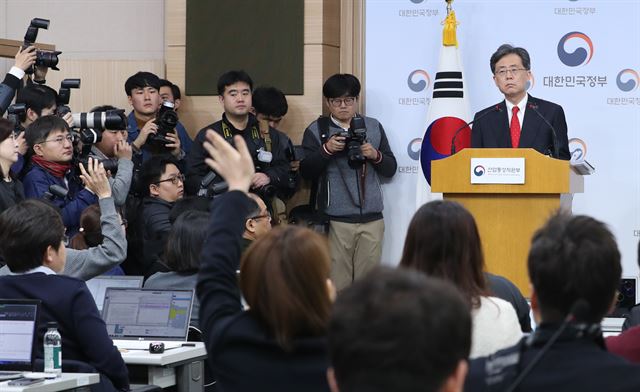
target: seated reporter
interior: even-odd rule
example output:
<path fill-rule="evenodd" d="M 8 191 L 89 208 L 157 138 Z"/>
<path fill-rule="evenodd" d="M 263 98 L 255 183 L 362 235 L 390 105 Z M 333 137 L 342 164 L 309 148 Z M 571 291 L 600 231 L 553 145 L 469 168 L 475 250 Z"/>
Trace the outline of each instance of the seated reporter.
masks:
<path fill-rule="evenodd" d="M 271 220 L 271 216 L 265 203 L 259 196 L 253 193 L 249 193 L 248 196 L 255 203 L 249 203 L 249 210 L 245 220 L 244 229 L 242 236 L 241 251 L 244 252 L 254 241 L 268 233 L 272 229 Z"/>
<path fill-rule="evenodd" d="M 124 362 L 108 335 L 105 324 L 85 283 L 78 279 L 61 275 L 65 265 L 64 227 L 60 215 L 54 208 L 39 200 L 26 200 L 12 207 L 0 214 L 0 253 L 14 275 L 0 277 L 0 298 L 13 299 L 37 299 L 41 301 L 39 318 L 36 331 L 35 354 L 36 358 L 43 358 L 43 338 L 48 322 L 56 322 L 62 338 L 62 362 L 64 367 L 65 360 L 75 360 L 87 363 L 108 379 L 118 391 L 129 391 L 128 372 Z"/>
<path fill-rule="evenodd" d="M 24 199 L 24 192 L 22 183 L 12 172 L 11 167 L 18 159 L 19 154 L 18 149 L 18 142 L 14 136 L 12 123 L 8 119 L 0 118 L 0 208 L 0 212 L 16 204 Z"/>
<path fill-rule="evenodd" d="M 250 202 L 247 193 L 251 185 L 254 172 L 252 159 L 241 135 L 234 138 L 236 150 L 227 143 L 222 136 L 210 130 L 203 145 L 213 159 L 206 159 L 207 164 L 225 179 L 230 190 L 212 203 L 211 219 L 202 253 L 196 293 L 200 301 L 200 324 L 209 356 L 209 361 L 220 391 L 329 391 L 325 374 L 327 369 L 327 326 L 334 289 L 329 279 L 330 259 L 326 239 L 310 230 L 294 226 L 280 226 L 255 241 L 241 257 L 240 240 Z M 236 270 L 240 267 L 240 288 L 250 310 L 242 310 Z"/>
<path fill-rule="evenodd" d="M 471 320 L 469 304 L 452 284 L 411 270 L 379 267 L 340 293 L 333 308 L 329 329 L 329 349 L 332 368 L 327 372 L 332 392 L 416 392 L 461 392 L 464 384 L 471 341 Z"/>
<path fill-rule="evenodd" d="M 201 253 L 209 220 L 209 213 L 200 211 L 186 211 L 179 216 L 173 224 L 172 228 L 167 240 L 163 260 L 169 270 L 165 272 L 159 271 L 150 276 L 144 283 L 144 288 L 163 289 L 195 289 L 197 281 Z M 199 302 L 195 299 L 193 306 L 190 325 L 199 329 Z"/>
<path fill-rule="evenodd" d="M 180 170 L 177 162 L 173 157 L 167 155 L 158 157 L 152 157 L 143 164 L 141 172 L 141 182 L 143 186 L 144 197 L 142 201 L 141 219 L 138 220 L 138 229 L 142 236 L 142 250 L 143 258 L 140 272 L 147 278 L 159 269 L 158 263 L 162 256 L 164 247 L 171 228 L 170 213 L 175 202 L 183 197 L 184 189 L 184 177 Z"/>
<path fill-rule="evenodd" d="M 614 237 L 605 224 L 587 216 L 575 216 L 560 214 L 552 216 L 533 236 L 527 262 L 529 276 L 532 286 L 531 305 L 537 328 L 530 336 L 521 340 L 518 344 L 500 351 L 491 356 L 471 360 L 464 391 L 515 391 L 524 392 L 599 391 L 616 392 L 640 390 L 640 367 L 606 351 L 600 325 L 603 317 L 611 311 L 616 300 L 621 274 L 620 254 Z"/>
<path fill-rule="evenodd" d="M 69 132 L 68 124 L 62 119 L 56 116 L 49 115 L 38 118 L 25 130 L 29 150 L 27 154 L 30 158 L 31 166 L 23 181 L 26 198 L 42 198 L 52 185 L 58 185 L 69 191 L 65 198 L 55 197 L 53 203 L 61 209 L 63 222 L 69 236 L 78 233 L 80 214 L 88 206 L 97 202 L 95 191 L 80 181 L 77 175 L 77 169 L 73 164 L 73 138 Z"/>
<path fill-rule="evenodd" d="M 406 268 L 416 269 L 423 272 L 429 276 L 441 278 L 451 281 L 463 293 L 471 308 L 473 325 L 472 332 L 471 358 L 490 354 L 500 349 L 508 347 L 518 342 L 522 335 L 520 324 L 513 306 L 508 302 L 490 295 L 483 272 L 484 263 L 480 238 L 473 216 L 459 203 L 447 201 L 432 201 L 420 207 L 411 220 L 407 233 L 400 266 Z"/>
<path fill-rule="evenodd" d="M 88 247 L 84 246 L 79 249 L 73 249 L 74 245 L 72 240 L 71 247 L 66 249 L 66 260 L 63 274 L 77 278 L 85 281 L 102 274 L 120 265 L 127 255 L 127 243 L 122 222 L 115 208 L 106 174 L 102 165 L 97 160 L 89 159 L 89 164 L 85 171 L 84 165 L 80 166 L 82 180 L 94 189 L 99 199 L 99 204 L 90 206 L 89 208 L 99 206 L 99 229 L 101 233 L 101 243 L 95 243 L 90 240 L 84 242 Z M 9 268 L 5 266 L 0 269 L 0 275 L 10 274 Z M 79 238 L 77 234 L 74 238 L 77 242 Z"/>
<path fill-rule="evenodd" d="M 91 267 L 96 272 L 101 271 L 100 275 L 125 275 L 119 264 L 123 261 L 126 255 L 125 223 L 112 206 L 113 202 L 106 201 L 108 213 L 103 217 L 101 208 L 99 204 L 95 204 L 90 206 L 83 211 L 80 220 L 80 231 L 70 240 L 69 249 L 81 251 L 94 250 L 93 254 L 76 252 L 76 257 L 81 256 L 88 258 L 89 263 L 82 263 L 87 267 Z M 103 263 L 98 264 L 91 261 L 106 261 L 106 266 L 113 266 L 104 272 Z M 90 276 L 86 279 L 89 279 L 94 276 Z"/>

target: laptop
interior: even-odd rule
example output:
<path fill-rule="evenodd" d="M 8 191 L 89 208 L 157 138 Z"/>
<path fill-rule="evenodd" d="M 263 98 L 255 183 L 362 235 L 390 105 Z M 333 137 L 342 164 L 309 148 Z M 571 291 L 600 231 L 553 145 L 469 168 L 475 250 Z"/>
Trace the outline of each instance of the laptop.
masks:
<path fill-rule="evenodd" d="M 39 300 L 14 300 L 0 299 L 0 381 L 20 378 L 26 372 L 31 372 L 33 367 L 35 335 L 38 312 Z"/>
<path fill-rule="evenodd" d="M 186 342 L 194 297 L 194 290 L 122 288 L 108 287 L 106 290 L 102 314 L 109 335 L 119 349 L 149 349 L 149 342 L 163 342 L 166 349 L 179 347 Z"/>
<path fill-rule="evenodd" d="M 110 287 L 137 288 L 141 288 L 143 285 L 143 276 L 98 276 L 85 282 L 90 291 L 96 303 L 98 310 L 102 312 L 105 294 L 107 288 Z"/>

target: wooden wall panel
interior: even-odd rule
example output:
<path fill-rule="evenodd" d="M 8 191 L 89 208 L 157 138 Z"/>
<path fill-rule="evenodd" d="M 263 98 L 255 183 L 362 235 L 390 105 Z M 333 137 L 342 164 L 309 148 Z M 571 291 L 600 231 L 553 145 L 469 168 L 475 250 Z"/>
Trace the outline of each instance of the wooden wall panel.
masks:
<path fill-rule="evenodd" d="M 323 111 L 322 85 L 327 76 L 340 71 L 340 0 L 305 0 L 304 69 L 304 95 L 286 96 L 289 104 L 289 112 L 282 123 L 281 127 L 297 144 L 301 141 L 304 128 Z M 168 79 L 177 84 L 184 90 L 185 72 L 186 0 L 165 0 L 165 45 L 166 75 Z M 220 118 L 222 110 L 217 97 L 183 96 L 180 117 L 189 132 L 193 135 L 201 128 Z M 211 75 L 211 83 L 216 83 L 218 75 Z"/>
<path fill-rule="evenodd" d="M 127 114 L 131 109 L 124 88 L 124 84 L 127 78 L 142 69 L 160 75 L 164 75 L 164 60 L 65 60 L 61 58 L 60 67 L 62 71 L 49 71 L 46 78 L 48 86 L 58 90 L 62 80 L 66 78 L 81 78 L 81 88 L 71 90 L 70 106 L 73 112 L 81 112 L 88 111 L 95 106 L 109 104 L 126 110 Z"/>

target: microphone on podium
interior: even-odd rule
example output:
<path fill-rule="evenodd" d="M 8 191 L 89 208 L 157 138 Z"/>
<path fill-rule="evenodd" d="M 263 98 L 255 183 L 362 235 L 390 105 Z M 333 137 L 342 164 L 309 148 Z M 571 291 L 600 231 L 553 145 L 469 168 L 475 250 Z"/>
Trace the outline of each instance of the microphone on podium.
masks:
<path fill-rule="evenodd" d="M 451 142 L 451 155 L 454 155 L 456 153 L 455 142 L 460 132 L 475 122 L 483 118 L 489 114 L 495 112 L 502 112 L 500 105 L 495 105 L 479 115 L 478 117 L 471 121 L 466 123 L 461 127 L 455 131 L 454 135 Z"/>

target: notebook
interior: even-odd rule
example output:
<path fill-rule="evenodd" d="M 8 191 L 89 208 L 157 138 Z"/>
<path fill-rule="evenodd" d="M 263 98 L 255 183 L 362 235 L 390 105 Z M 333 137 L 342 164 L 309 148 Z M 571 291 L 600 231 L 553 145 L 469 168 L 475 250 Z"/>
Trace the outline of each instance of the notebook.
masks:
<path fill-rule="evenodd" d="M 98 276 L 85 282 L 90 291 L 96 303 L 98 309 L 101 313 L 103 305 L 106 289 L 110 287 L 137 288 L 141 288 L 143 284 L 143 276 Z"/>
<path fill-rule="evenodd" d="M 189 325 L 194 297 L 194 290 L 115 288 L 111 287 L 106 290 L 102 314 L 109 335 L 119 349 L 149 349 L 149 342 L 163 341 L 166 349 L 180 347 L 187 339 Z"/>
<path fill-rule="evenodd" d="M 0 380 L 4 380 L 20 378 L 24 372 L 28 372 L 32 371 L 35 337 L 39 300 L 12 300 L 0 299 Z"/>

